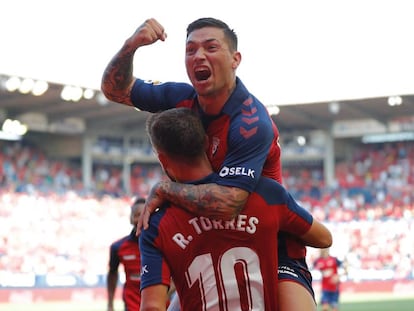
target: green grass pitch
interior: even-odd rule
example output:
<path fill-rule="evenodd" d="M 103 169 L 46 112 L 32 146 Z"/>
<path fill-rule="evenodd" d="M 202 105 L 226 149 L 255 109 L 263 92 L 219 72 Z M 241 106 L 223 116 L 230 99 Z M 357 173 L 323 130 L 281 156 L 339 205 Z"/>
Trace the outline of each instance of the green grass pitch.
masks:
<path fill-rule="evenodd" d="M 354 301 L 347 299 L 345 301 L 341 301 L 339 311 L 392 311 L 396 310 L 401 311 L 414 311 L 414 295 L 411 297 L 388 297 L 386 298 L 378 296 L 378 298 L 372 297 L 365 298 L 363 297 L 359 297 Z M 0 304 L 0 310 L 15 311 L 93 311 L 106 311 L 106 305 L 104 301 L 93 302 L 89 301 L 87 302 L 56 302 L 52 303 L 40 302 L 25 304 Z M 122 302 L 118 301 L 115 305 L 116 311 L 123 311 Z"/>
<path fill-rule="evenodd" d="M 401 311 L 409 311 L 414 310 L 414 297 L 411 299 L 407 298 L 403 299 L 393 300 L 366 301 L 350 302 L 345 302 L 341 303 L 339 310 L 342 311 L 392 311 L 396 310 Z"/>

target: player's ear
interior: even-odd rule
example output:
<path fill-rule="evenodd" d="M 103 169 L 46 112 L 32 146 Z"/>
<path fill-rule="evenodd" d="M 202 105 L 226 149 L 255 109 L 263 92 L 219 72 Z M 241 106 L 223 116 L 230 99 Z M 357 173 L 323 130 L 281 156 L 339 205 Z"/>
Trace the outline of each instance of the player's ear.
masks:
<path fill-rule="evenodd" d="M 235 71 L 237 69 L 241 61 L 241 53 L 237 51 L 233 53 L 233 58 L 232 67 Z"/>

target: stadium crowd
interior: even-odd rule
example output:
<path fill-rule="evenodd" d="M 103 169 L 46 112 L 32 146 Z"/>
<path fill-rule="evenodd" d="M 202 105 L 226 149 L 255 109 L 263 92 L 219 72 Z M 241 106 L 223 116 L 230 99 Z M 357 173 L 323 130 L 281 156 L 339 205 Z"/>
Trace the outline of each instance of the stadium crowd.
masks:
<path fill-rule="evenodd" d="M 99 164 L 94 167 L 93 177 L 94 183 L 93 189 L 84 189 L 82 182 L 81 164 L 50 159 L 39 147 L 18 142 L 0 142 L 0 287 L 15 286 L 95 286 L 104 284 L 108 261 L 108 245 L 115 238 L 125 233 L 131 200 L 122 190 L 121 167 Z M 414 279 L 414 271 L 414 167 L 414 142 L 397 143 L 362 145 L 352 159 L 335 164 L 336 185 L 328 188 L 323 181 L 323 171 L 319 168 L 284 168 L 284 183 L 290 191 L 316 218 L 323 221 L 332 231 L 334 238 L 333 252 L 347 263 L 348 279 Z M 156 165 L 136 165 L 131 169 L 131 190 L 138 196 L 145 196 L 152 185 L 163 177 L 160 167 Z M 313 262 L 318 255 L 316 250 L 308 249 L 309 262 Z"/>

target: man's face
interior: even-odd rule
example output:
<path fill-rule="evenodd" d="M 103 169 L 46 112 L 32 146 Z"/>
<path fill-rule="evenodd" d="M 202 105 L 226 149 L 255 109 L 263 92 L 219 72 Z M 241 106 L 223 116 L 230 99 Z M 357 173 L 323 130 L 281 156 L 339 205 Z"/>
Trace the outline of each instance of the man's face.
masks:
<path fill-rule="evenodd" d="M 213 27 L 206 27 L 194 31 L 188 36 L 186 44 L 185 63 L 188 76 L 197 93 L 202 96 L 209 96 L 213 95 L 234 83 L 234 76 L 237 65 L 237 61 L 234 56 L 236 52 L 231 51 L 224 35 L 223 30 Z"/>
<path fill-rule="evenodd" d="M 136 227 L 138 223 L 138 220 L 141 214 L 144 209 L 145 204 L 141 203 L 139 204 L 134 205 L 131 209 L 130 221 L 133 226 Z"/>

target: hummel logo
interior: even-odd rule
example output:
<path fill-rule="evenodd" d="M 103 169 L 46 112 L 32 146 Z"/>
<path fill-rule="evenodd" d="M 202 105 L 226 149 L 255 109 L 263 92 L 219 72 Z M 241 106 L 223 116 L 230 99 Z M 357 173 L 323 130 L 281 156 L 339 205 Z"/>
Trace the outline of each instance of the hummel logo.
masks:
<path fill-rule="evenodd" d="M 258 129 L 257 125 L 256 127 L 252 128 L 253 129 L 248 130 L 242 127 L 240 127 L 240 133 L 243 137 L 247 139 L 255 134 L 256 134 L 256 133 Z"/>
<path fill-rule="evenodd" d="M 143 265 L 141 272 L 141 276 L 144 274 L 149 272 L 147 268 L 147 265 L 145 265 L 144 267 Z"/>

